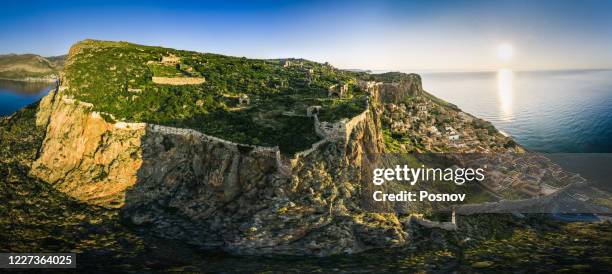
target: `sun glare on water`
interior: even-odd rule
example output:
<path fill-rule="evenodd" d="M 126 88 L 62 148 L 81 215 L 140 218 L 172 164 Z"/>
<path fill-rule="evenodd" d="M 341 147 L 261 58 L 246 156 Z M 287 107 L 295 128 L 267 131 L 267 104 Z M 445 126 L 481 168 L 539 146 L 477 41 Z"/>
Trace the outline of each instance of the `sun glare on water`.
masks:
<path fill-rule="evenodd" d="M 498 46 L 498 56 L 501 60 L 506 61 L 507 61 L 511 60 L 514 54 L 514 49 L 512 45 L 508 43 L 503 43 L 499 45 Z"/>
<path fill-rule="evenodd" d="M 498 71 L 497 75 L 498 91 L 498 95 L 500 112 L 502 120 L 506 120 L 507 121 L 512 119 L 512 113 L 513 97 L 514 89 L 513 91 L 514 74 L 512 70 L 507 68 L 503 68 Z M 504 62 L 509 62 L 513 57 L 514 53 L 514 49 L 511 43 L 503 43 L 499 44 L 497 49 L 498 57 Z"/>
<path fill-rule="evenodd" d="M 513 87 L 514 75 L 513 71 L 509 69 L 500 69 L 497 74 L 498 94 L 499 106 L 502 120 L 508 121 L 512 119 L 512 115 L 513 95 L 514 91 Z"/>

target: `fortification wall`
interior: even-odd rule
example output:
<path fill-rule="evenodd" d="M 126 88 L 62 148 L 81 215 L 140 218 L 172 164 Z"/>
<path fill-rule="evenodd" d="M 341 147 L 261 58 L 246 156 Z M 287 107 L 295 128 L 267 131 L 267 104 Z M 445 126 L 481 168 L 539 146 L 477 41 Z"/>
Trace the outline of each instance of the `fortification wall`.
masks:
<path fill-rule="evenodd" d="M 357 125 L 366 119 L 369 112 L 368 108 L 358 115 L 350 119 L 345 118 L 337 122 L 333 123 L 324 121 L 322 122 L 319 120 L 318 115 L 314 114 L 315 132 L 321 137 L 327 140 L 332 141 L 344 141 L 348 140 L 353 129 Z"/>
<path fill-rule="evenodd" d="M 298 160 L 302 158 L 306 157 L 315 151 L 316 151 L 323 145 L 329 142 L 329 140 L 325 139 L 323 139 L 319 141 L 313 144 L 312 144 L 311 148 L 295 153 L 289 162 L 289 166 L 293 167 L 294 166 L 295 166 Z"/>
<path fill-rule="evenodd" d="M 152 81 L 157 84 L 179 85 L 194 85 L 201 84 L 205 82 L 205 79 L 201 77 L 152 77 Z"/>
<path fill-rule="evenodd" d="M 410 216 L 409 222 L 414 222 L 424 227 L 429 228 L 437 228 L 449 231 L 453 231 L 457 230 L 457 224 L 452 222 L 443 222 L 427 220 L 421 216 L 416 216 L 412 215 L 414 216 Z"/>
<path fill-rule="evenodd" d="M 278 147 L 268 147 L 237 143 L 203 133 L 193 129 L 181 128 L 143 123 L 133 123 L 121 121 L 113 122 L 103 118 L 108 116 L 115 120 L 110 114 L 91 110 L 95 105 L 77 100 L 65 94 L 66 86 L 61 86 L 58 90 L 57 99 L 45 98 L 48 103 L 45 112 L 51 113 L 47 129 L 47 134 L 41 153 L 32 170 L 33 175 L 57 186 L 56 187 L 74 197 L 95 204 L 113 207 L 122 207 L 125 196 L 125 190 L 133 186 L 140 177 L 137 173 L 146 162 L 158 164 L 158 160 L 152 160 L 153 155 L 148 155 L 148 159 L 139 157 L 147 147 L 156 147 L 167 139 L 186 147 L 203 145 L 213 152 L 215 147 L 225 155 L 232 155 L 238 159 L 252 159 L 276 170 L 275 176 L 290 178 L 298 161 L 321 149 L 323 145 L 329 142 L 347 143 L 354 128 L 367 119 L 369 109 L 350 119 L 344 119 L 336 123 L 320 122 L 317 116 L 313 114 L 315 130 L 323 139 L 313 144 L 307 149 L 288 157 L 283 156 Z M 174 155 L 169 157 L 197 157 L 192 153 L 181 148 L 181 156 Z M 89 185 L 82 186 L 80 182 L 96 182 Z M 149 140 L 156 137 L 156 141 Z"/>
<path fill-rule="evenodd" d="M 234 189 L 240 180 L 234 178 L 244 169 L 258 170 L 263 174 L 273 174 L 277 171 L 287 174 L 291 169 L 281 165 L 282 161 L 278 147 L 263 147 L 237 143 L 201 133 L 195 130 L 142 123 L 116 122 L 106 121 L 103 117 L 106 113 L 92 111 L 92 104 L 79 101 L 60 93 L 56 98 L 53 92 L 44 99 L 45 103 L 39 111 L 41 115 L 40 124 L 47 123 L 47 132 L 38 158 L 33 165 L 31 175 L 50 183 L 59 190 L 75 198 L 88 203 L 109 207 L 123 207 L 127 190 L 140 182 L 146 181 L 150 172 L 156 175 L 161 183 L 168 176 L 179 176 L 179 171 L 166 169 L 158 170 L 158 167 L 173 166 L 180 171 L 189 166 L 196 170 L 211 170 L 225 175 L 221 170 L 231 170 L 230 175 L 214 177 L 210 179 Z M 233 190 L 228 192 L 227 198 L 235 194 Z M 210 158 L 205 161 L 195 161 L 203 158 Z M 215 169 L 215 165 L 222 165 Z"/>
<path fill-rule="evenodd" d="M 250 153 L 265 154 L 269 156 L 275 157 L 280 148 L 276 147 L 272 147 L 256 146 L 247 144 L 243 144 L 234 142 L 217 137 L 205 134 L 193 129 L 183 128 L 178 128 L 160 125 L 148 124 L 148 128 L 151 132 L 155 132 L 165 134 L 169 134 L 185 136 L 192 136 L 203 140 L 207 142 L 215 143 L 223 145 L 227 148 L 237 152 L 241 148 L 249 148 L 251 149 Z"/>
<path fill-rule="evenodd" d="M 217 137 L 205 134 L 197 130 L 186 128 L 179 128 L 153 124 L 141 123 L 125 122 L 121 121 L 113 123 L 114 128 L 121 129 L 130 129 L 135 130 L 147 128 L 150 131 L 165 134 L 169 134 L 185 136 L 193 136 L 209 142 L 216 143 L 223 145 L 229 149 L 236 151 L 240 148 L 250 148 L 252 153 L 265 154 L 270 155 L 274 157 L 280 151 L 278 147 L 272 147 L 258 146 L 234 142 Z M 76 105 L 89 109 L 93 108 L 93 104 L 76 100 L 69 96 L 62 96 L 62 101 L 67 104 Z M 96 119 L 101 118 L 103 114 L 110 116 L 114 119 L 114 115 L 104 112 L 92 111 L 90 114 L 92 118 Z"/>
<path fill-rule="evenodd" d="M 365 111 L 347 121 L 345 125 L 345 135 L 343 139 L 348 140 L 353 130 L 358 124 L 362 122 L 366 119 L 370 109 L 366 109 Z"/>

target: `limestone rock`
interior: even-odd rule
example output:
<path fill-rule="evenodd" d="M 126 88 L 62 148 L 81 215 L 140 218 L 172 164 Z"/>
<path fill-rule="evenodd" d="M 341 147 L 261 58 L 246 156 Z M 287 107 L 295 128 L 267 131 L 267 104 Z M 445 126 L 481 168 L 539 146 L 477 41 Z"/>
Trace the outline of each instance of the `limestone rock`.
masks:
<path fill-rule="evenodd" d="M 218 248 L 237 254 L 280 254 L 324 256 L 341 253 L 354 253 L 373 248 L 407 244 L 410 237 L 394 215 L 383 215 L 373 218 L 361 208 L 360 194 L 362 177 L 369 171 L 363 165 L 383 150 L 379 111 L 366 111 L 360 119 L 351 122 L 342 141 L 321 142 L 305 153 L 290 159 L 273 150 L 243 146 L 190 130 L 141 123 L 107 122 L 86 103 L 74 101 L 62 94 L 68 84 L 64 83 L 57 91 L 44 99 L 39 114 L 41 123 L 48 119 L 46 136 L 38 158 L 33 165 L 31 174 L 51 184 L 58 189 L 81 201 L 106 207 L 120 208 L 125 221 L 148 228 L 161 237 L 183 241 L 205 248 Z"/>

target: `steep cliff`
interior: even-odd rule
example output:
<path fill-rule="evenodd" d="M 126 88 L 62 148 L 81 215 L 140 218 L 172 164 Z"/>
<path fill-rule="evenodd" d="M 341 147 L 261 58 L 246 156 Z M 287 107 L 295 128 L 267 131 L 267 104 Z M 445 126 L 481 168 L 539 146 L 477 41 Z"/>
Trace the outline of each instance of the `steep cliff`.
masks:
<path fill-rule="evenodd" d="M 382 210 L 370 206 L 372 168 L 382 163 L 426 163 L 406 153 L 434 152 L 523 153 L 522 148 L 492 126 L 425 92 L 419 75 L 402 73 L 360 74 L 338 70 L 330 66 L 302 60 L 290 67 L 277 60 L 253 60 L 143 46 L 120 42 L 85 41 L 72 47 L 58 88 L 41 101 L 36 118 L 36 125 L 45 131 L 44 140 L 29 174 L 48 183 L 58 190 L 82 202 L 120 211 L 124 221 L 160 236 L 209 249 L 222 249 L 235 254 L 278 254 L 323 256 L 405 245 L 412 241 L 414 228 L 407 219 L 388 212 L 392 205 L 381 203 Z M 180 69 L 207 80 L 193 85 L 163 85 L 151 80 L 156 74 L 173 73 Z M 430 202 L 402 204 L 399 213 L 434 211 Z M 443 184 L 418 186 L 428 190 L 449 191 Z M 408 189 L 393 183 L 383 186 L 392 190 Z M 520 194 L 511 187 L 511 192 L 498 194 L 513 196 Z M 329 93 L 329 87 L 340 87 L 339 92 Z M 483 193 L 475 184 L 472 191 Z M 162 64 L 170 58 L 172 66 Z"/>
<path fill-rule="evenodd" d="M 407 98 L 417 96 L 423 94 L 422 82 L 420 76 L 416 74 L 411 74 L 403 76 L 400 81 L 394 82 L 383 82 L 379 83 L 377 87 L 381 103 L 396 103 L 405 101 Z"/>
<path fill-rule="evenodd" d="M 403 98 L 421 90 L 419 78 L 407 84 L 389 84 L 382 95 L 376 90 L 361 114 L 341 122 L 340 134 L 321 135 L 322 141 L 312 144 L 312 148 L 292 154 L 282 153 L 279 148 L 236 143 L 194 130 L 146 123 L 117 122 L 111 113 L 98 112 L 93 104 L 77 100 L 72 96 L 80 90 L 63 74 L 60 86 L 41 101 L 37 123 L 46 127 L 45 139 L 30 173 L 80 201 L 109 208 L 119 208 L 125 221 L 144 227 L 163 237 L 187 242 L 206 248 L 219 248 L 238 254 L 302 254 L 323 256 L 339 253 L 352 253 L 378 247 L 400 246 L 409 242 L 410 236 L 394 214 L 367 213 L 361 206 L 362 179 L 370 173 L 368 164 L 384 150 L 380 118 L 381 106 L 380 98 Z M 82 50 L 75 46 L 72 50 L 66 66 L 69 70 Z"/>
<path fill-rule="evenodd" d="M 31 174 L 52 184 L 59 190 L 85 202 L 103 206 L 121 208 L 125 219 L 137 225 L 145 225 L 165 237 L 182 240 L 205 247 L 222 248 L 233 252 L 254 254 L 273 253 L 322 255 L 357 252 L 368 248 L 398 245 L 406 243 L 408 236 L 394 215 L 365 213 L 360 207 L 361 178 L 366 170 L 360 164 L 368 162 L 366 157 L 376 157 L 383 147 L 378 112 L 373 106 L 364 119 L 352 126 L 346 140 L 324 143 L 308 154 L 290 160 L 275 151 L 235 144 L 194 131 L 141 123 L 106 122 L 100 113 L 90 111 L 91 105 L 70 99 L 62 92 L 66 87 L 60 86 L 58 90 L 44 99 L 39 114 L 40 123 L 44 123 L 48 115 L 47 132 L 39 157 L 34 164 Z"/>
<path fill-rule="evenodd" d="M 84 41 L 71 48 L 58 88 L 41 101 L 36 123 L 46 128 L 45 138 L 29 173 L 72 197 L 88 204 L 119 209 L 126 222 L 145 228 L 165 238 L 180 240 L 205 248 L 219 248 L 238 254 L 289 254 L 326 255 L 358 252 L 372 248 L 404 245 L 410 241 L 410 228 L 400 222 L 397 215 L 374 209 L 364 199 L 370 193 L 372 168 L 381 161 L 402 163 L 416 159 L 383 154 L 386 152 L 402 153 L 425 152 L 497 152 L 518 151 L 518 146 L 490 125 L 424 92 L 419 75 L 398 73 L 361 74 L 342 71 L 329 66 L 303 60 L 289 67 L 274 60 L 253 60 L 143 46 L 120 42 Z M 157 74 L 173 74 L 179 69 L 208 79 L 195 85 L 163 85 L 151 80 Z M 428 203 L 410 203 L 409 212 L 421 212 L 432 209 Z M 330 94 L 327 89 L 339 86 L 341 92 Z M 165 66 L 164 61 L 172 60 L 172 66 Z M 248 102 L 232 102 L 245 97 Z M 228 79 L 242 74 L 246 78 Z"/>

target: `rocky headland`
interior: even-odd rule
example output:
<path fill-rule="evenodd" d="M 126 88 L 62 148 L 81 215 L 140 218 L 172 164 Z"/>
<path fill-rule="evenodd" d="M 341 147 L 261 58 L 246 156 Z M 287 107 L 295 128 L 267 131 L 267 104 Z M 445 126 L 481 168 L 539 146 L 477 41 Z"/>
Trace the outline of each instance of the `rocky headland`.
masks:
<path fill-rule="evenodd" d="M 6 167 L 18 166 L 22 176 L 14 180 L 33 180 L 91 209 L 84 218 L 94 218 L 99 213 L 118 223 L 141 230 L 161 238 L 183 242 L 207 250 L 222 250 L 239 255 L 301 255 L 324 256 L 356 253 L 377 248 L 403 248 L 420 245 L 425 226 L 420 214 L 432 212 L 432 205 L 412 206 L 409 214 L 373 212 L 363 207 L 363 194 L 369 190 L 363 182 L 371 174 L 371 166 L 390 152 L 401 154 L 433 152 L 486 153 L 525 153 L 524 149 L 488 123 L 470 115 L 424 91 L 419 75 L 395 73 L 378 75 L 338 70 L 329 65 L 299 59 L 271 60 L 250 60 L 114 42 L 86 40 L 72 47 L 60 77 L 58 87 L 29 110 L 27 118 L 9 117 L 2 121 L 8 125 L 20 119 L 36 130 L 31 151 L 19 161 L 6 161 Z M 471 217 L 455 232 L 443 232 L 445 238 L 476 234 L 479 224 Z M 507 197 L 531 198 L 540 195 L 528 188 L 518 191 L 493 193 L 491 202 Z M 228 69 L 242 70 L 243 80 L 224 79 Z M 182 79 L 178 85 L 152 81 L 156 76 Z M 244 119 L 256 128 L 241 130 Z M 455 241 L 446 239 L 438 241 L 443 245 Z M 482 192 L 495 192 L 483 185 Z M 13 144 L 6 143 L 4 149 L 9 150 Z"/>

